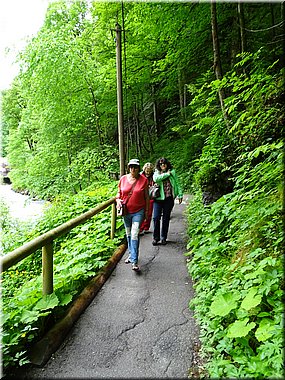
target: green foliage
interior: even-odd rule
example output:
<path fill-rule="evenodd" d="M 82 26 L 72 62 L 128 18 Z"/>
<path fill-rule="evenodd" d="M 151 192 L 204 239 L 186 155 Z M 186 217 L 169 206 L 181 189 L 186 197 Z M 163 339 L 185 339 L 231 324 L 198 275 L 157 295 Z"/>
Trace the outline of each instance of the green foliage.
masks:
<path fill-rule="evenodd" d="M 161 136 L 160 141 L 155 146 L 153 154 L 149 157 L 145 158 L 145 161 L 149 161 L 154 164 L 159 157 L 167 157 L 171 161 L 175 168 L 185 192 L 191 190 L 194 172 L 193 164 L 201 152 L 204 140 L 202 135 L 198 134 L 183 137 L 179 134 L 175 133 L 166 133 Z"/>
<path fill-rule="evenodd" d="M 250 76 L 246 85 L 247 76 L 231 75 L 219 83 L 209 69 L 212 65 L 212 43 L 210 21 L 210 3 L 151 3 L 141 2 L 113 3 L 77 1 L 50 3 L 43 27 L 18 56 L 22 68 L 11 89 L 3 94 L 3 133 L 5 137 L 5 146 L 12 169 L 11 175 L 14 189 L 24 189 L 42 198 L 51 198 L 65 191 L 77 192 L 99 179 L 102 167 L 97 162 L 104 158 L 104 164 L 114 172 L 119 172 L 117 147 L 118 141 L 117 124 L 115 23 L 119 22 L 124 29 L 122 36 L 125 138 L 127 159 L 130 153 L 147 159 L 157 151 L 154 147 L 157 139 L 168 137 L 168 133 L 179 132 L 179 138 L 191 140 L 188 153 L 191 158 L 202 148 L 200 142 L 195 151 L 191 132 L 201 135 L 201 139 L 207 138 L 207 133 L 215 133 L 221 116 L 217 99 L 217 89 L 221 87 L 231 91 L 226 100 L 226 107 L 233 120 L 231 131 L 235 136 L 228 149 L 221 151 L 217 144 L 214 160 L 220 155 L 227 155 L 233 146 L 250 132 L 252 142 L 256 141 L 254 125 L 259 125 L 260 135 L 269 122 L 276 120 L 275 108 L 264 117 L 261 112 L 255 115 L 256 103 L 270 98 L 274 88 L 271 74 Z M 236 61 L 235 55 L 239 52 L 237 42 L 240 30 L 236 23 L 237 9 L 236 4 L 219 4 L 218 17 L 222 39 L 221 49 L 224 67 L 228 70 Z M 261 22 L 270 24 L 269 13 L 276 21 L 280 17 L 278 5 L 271 4 L 270 8 L 248 5 L 244 5 L 244 11 L 250 13 L 250 22 L 256 26 Z M 252 69 L 255 61 L 271 65 L 279 53 L 277 44 L 273 54 L 267 46 L 264 54 L 250 57 L 242 56 L 236 71 Z M 264 41 L 248 37 L 248 50 L 254 52 L 264 45 Z M 183 180 L 186 188 L 190 188 L 193 170 L 188 169 Z M 244 112 L 239 113 L 244 101 L 252 96 L 254 103 Z M 186 165 L 175 159 L 184 174 Z M 235 135 L 235 130 L 240 123 L 244 126 Z M 217 134 L 227 135 L 221 126 Z M 268 82 L 271 83 L 270 93 L 266 92 Z M 270 32 L 264 32 L 271 42 Z"/>
<path fill-rule="evenodd" d="M 21 55 L 22 70 L 18 80 L 14 82 L 11 90 L 4 94 L 3 103 L 7 115 L 5 119 L 9 130 L 9 140 L 8 150 L 9 162 L 12 168 L 11 175 L 14 189 L 27 189 L 33 195 L 49 199 L 65 191 L 72 193 L 79 191 L 102 177 L 102 167 L 118 172 L 117 148 L 113 138 L 113 119 L 103 122 L 100 97 L 102 87 L 107 90 L 106 77 L 99 79 L 100 63 L 95 60 L 97 45 L 93 44 L 96 34 L 90 38 L 93 22 L 87 16 L 87 2 L 81 1 L 68 4 L 64 2 L 50 4 L 44 25 L 38 34 L 30 43 Z M 22 100 L 23 107 L 18 111 L 17 119 L 8 116 L 14 113 L 18 99 Z M 108 110 L 116 105 L 116 89 L 112 88 L 113 98 Z M 115 64 L 109 73 L 113 83 L 116 79 Z"/>
<path fill-rule="evenodd" d="M 210 83 L 203 84 L 191 90 L 195 96 L 189 106 L 198 122 L 192 125 L 191 130 L 197 130 L 207 134 L 207 138 L 200 156 L 195 162 L 196 172 L 194 176 L 194 182 L 202 191 L 210 184 L 219 182 L 219 176 L 223 182 L 223 172 L 230 170 L 234 173 L 238 169 L 238 165 L 233 166 L 238 160 L 240 154 L 258 147 L 258 150 L 253 152 L 257 159 L 262 153 L 266 155 L 266 144 L 281 138 L 282 134 L 282 123 L 284 116 L 284 109 L 281 103 L 282 85 L 282 77 L 280 72 L 276 73 L 274 69 L 276 62 L 268 67 L 264 67 L 264 53 L 262 49 L 254 54 L 246 53 L 239 56 L 239 60 L 231 71 L 227 73 L 221 81 L 215 80 Z M 215 105 L 215 96 L 217 89 L 223 87 L 230 95 L 225 100 L 225 105 L 230 118 L 230 127 L 229 130 L 221 118 L 221 112 Z M 248 70 L 247 74 L 240 73 L 241 68 Z M 206 119 L 211 120 L 209 125 L 204 123 Z"/>
<path fill-rule="evenodd" d="M 14 189 L 25 189 L 43 199 L 52 199 L 53 205 L 36 227 L 19 226 L 5 216 L 5 205 L 1 205 L 2 249 L 6 252 L 78 215 L 106 199 L 115 188 L 115 183 L 107 184 L 109 176 L 119 171 L 118 155 L 115 23 L 120 23 L 123 28 L 123 80 L 126 157 L 137 156 L 143 161 L 154 161 L 164 155 L 172 161 L 186 191 L 195 192 L 195 199 L 189 210 L 189 235 L 192 260 L 189 269 L 195 281 L 197 297 L 192 303 L 201 326 L 203 349 L 208 360 L 208 369 L 212 377 L 278 377 L 281 372 L 281 320 L 280 316 L 281 246 L 280 204 L 281 200 L 281 138 L 284 132 L 283 79 L 280 71 L 282 46 L 278 39 L 283 18 L 279 4 L 242 4 L 246 23 L 246 52 L 240 54 L 240 28 L 236 4 L 217 3 L 219 39 L 224 77 L 220 80 L 214 78 L 210 4 L 191 2 L 114 2 L 61 1 L 50 4 L 43 27 L 19 55 L 21 71 L 8 91 L 3 92 L 2 111 L 3 153 L 8 154 Z M 57 289 L 53 296 L 41 299 L 39 278 L 33 279 L 40 274 L 40 252 L 18 264 L 15 269 L 4 274 L 4 282 L 10 285 L 2 290 L 8 301 L 9 312 L 3 341 L 5 366 L 14 363 L 25 364 L 26 347 L 44 331 L 45 321 L 57 314 L 73 299 L 84 284 L 103 264 L 112 249 L 105 233 L 109 225 L 108 216 L 103 213 L 55 242 L 55 260 L 60 271 L 56 275 Z M 202 207 L 200 193 L 215 186 L 223 196 L 210 207 Z M 225 122 L 217 94 L 220 89 L 225 92 L 224 104 L 229 119 Z M 228 174 L 234 180 L 234 189 L 224 187 Z M 106 180 L 104 189 L 96 185 Z M 247 31 L 263 29 L 258 34 Z M 62 275 L 70 275 L 68 282 Z"/>
<path fill-rule="evenodd" d="M 56 240 L 54 246 L 54 294 L 42 297 L 42 287 L 40 255 L 37 256 L 37 261 L 32 255 L 3 273 L 3 288 L 2 292 L 3 300 L 3 365 L 5 370 L 14 366 L 28 364 L 27 350 L 33 342 L 41 337 L 46 328 L 47 321 L 55 321 L 60 317 L 66 308 L 76 297 L 90 279 L 95 276 L 111 255 L 122 239 L 124 234 L 121 220 L 117 224 L 117 234 L 114 240 L 109 239 L 111 220 L 111 215 L 109 208 L 72 230 L 65 236 Z M 73 197 L 63 197 L 55 202 L 46 212 L 43 218 L 39 220 L 33 231 L 26 235 L 29 240 L 85 212 L 115 195 L 117 183 L 96 184 L 96 189 L 90 188 Z M 11 240 L 15 231 L 11 225 L 9 235 Z M 18 245 L 24 243 L 19 240 Z"/>
<path fill-rule="evenodd" d="M 283 378 L 282 353 L 282 283 L 283 261 L 280 253 L 282 249 L 281 191 L 282 155 L 283 143 L 258 148 L 243 155 L 236 178 L 236 187 L 233 193 L 223 196 L 209 208 L 202 207 L 199 193 L 189 207 L 189 236 L 191 236 L 188 247 L 191 258 L 188 265 L 189 271 L 195 282 L 196 296 L 191 304 L 200 325 L 203 352 L 207 361 L 207 367 L 210 377 L 224 377 Z M 253 165 L 252 159 L 261 151 L 268 152 L 267 157 L 257 164 Z"/>
<path fill-rule="evenodd" d="M 230 293 L 221 294 L 218 296 L 214 298 L 214 300 L 211 305 L 210 308 L 211 315 L 216 316 L 224 316 L 228 314 L 229 314 L 229 312 L 237 307 L 237 302 L 236 302 L 240 297 L 238 293 L 234 293 L 230 292 Z"/>

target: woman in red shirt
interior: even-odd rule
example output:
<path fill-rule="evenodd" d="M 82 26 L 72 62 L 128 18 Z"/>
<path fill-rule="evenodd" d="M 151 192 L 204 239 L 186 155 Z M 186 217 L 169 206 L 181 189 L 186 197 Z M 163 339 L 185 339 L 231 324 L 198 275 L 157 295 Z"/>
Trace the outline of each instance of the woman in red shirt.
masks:
<path fill-rule="evenodd" d="M 127 203 L 127 214 L 123 217 L 126 233 L 129 251 L 129 257 L 124 261 L 127 263 L 132 263 L 132 270 L 139 270 L 138 264 L 139 246 L 139 234 L 141 223 L 147 218 L 149 210 L 149 205 L 148 182 L 146 178 L 140 174 L 140 164 L 138 159 L 131 159 L 128 164 L 128 166 L 130 173 L 123 175 L 120 179 L 118 187 L 118 192 L 116 198 L 117 208 L 120 208 L 121 203 Z"/>

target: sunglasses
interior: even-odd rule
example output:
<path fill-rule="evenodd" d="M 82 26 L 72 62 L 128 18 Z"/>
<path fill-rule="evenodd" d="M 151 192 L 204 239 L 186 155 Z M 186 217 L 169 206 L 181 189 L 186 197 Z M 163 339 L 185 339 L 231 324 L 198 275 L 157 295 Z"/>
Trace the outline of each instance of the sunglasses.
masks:
<path fill-rule="evenodd" d="M 132 169 L 139 169 L 139 166 L 135 165 L 129 165 L 129 168 Z"/>
<path fill-rule="evenodd" d="M 162 165 L 166 165 L 166 163 L 165 162 L 161 162 L 158 164 Z"/>

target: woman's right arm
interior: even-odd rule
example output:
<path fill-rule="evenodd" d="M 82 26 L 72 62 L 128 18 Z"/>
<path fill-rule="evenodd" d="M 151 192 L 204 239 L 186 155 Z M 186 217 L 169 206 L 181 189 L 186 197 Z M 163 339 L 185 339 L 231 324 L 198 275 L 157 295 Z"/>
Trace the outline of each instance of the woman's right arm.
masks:
<path fill-rule="evenodd" d="M 169 172 L 159 174 L 158 170 L 157 172 L 156 170 L 153 176 L 154 181 L 158 183 L 159 183 L 168 178 L 169 178 L 170 174 L 171 173 L 167 173 Z"/>

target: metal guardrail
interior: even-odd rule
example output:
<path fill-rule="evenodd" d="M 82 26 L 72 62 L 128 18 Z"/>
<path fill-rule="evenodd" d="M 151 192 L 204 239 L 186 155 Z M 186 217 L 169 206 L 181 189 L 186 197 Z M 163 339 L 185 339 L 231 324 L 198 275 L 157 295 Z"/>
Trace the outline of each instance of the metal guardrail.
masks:
<path fill-rule="evenodd" d="M 40 248 L 42 248 L 42 263 L 43 285 L 43 294 L 45 295 L 53 293 L 53 241 L 57 238 L 67 233 L 74 228 L 88 220 L 108 207 L 112 204 L 111 227 L 111 231 L 110 236 L 113 240 L 116 229 L 116 222 L 117 212 L 115 204 L 115 196 L 107 201 L 73 219 L 45 233 L 7 254 L 0 259 L 0 264 L 3 272 L 5 271 L 14 265 L 30 255 Z"/>

